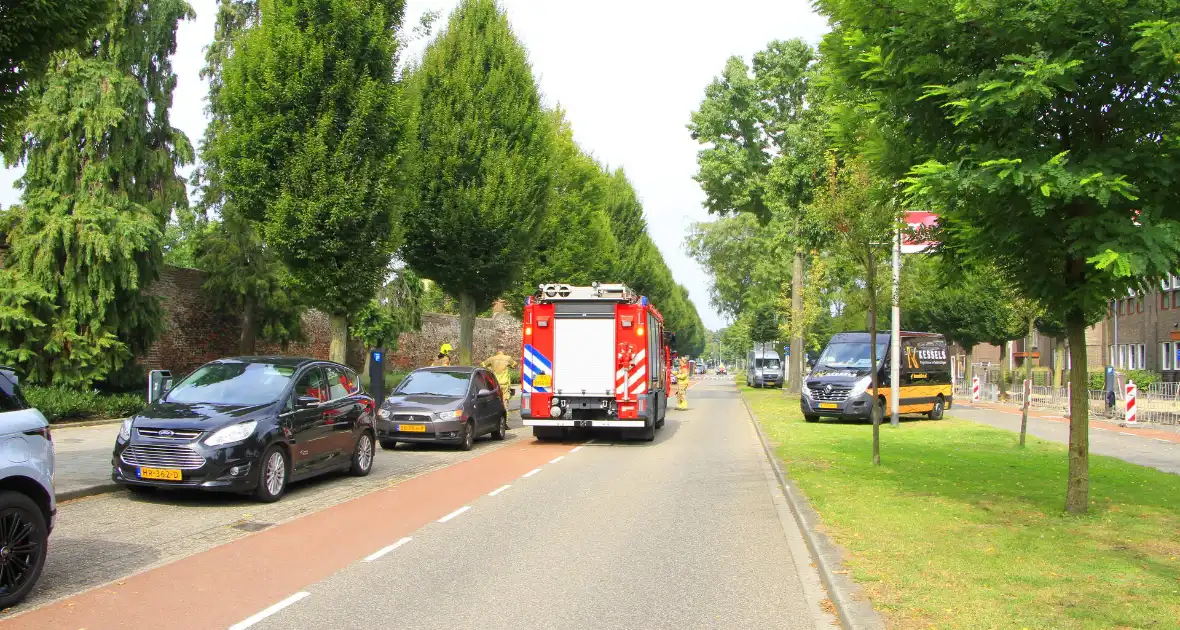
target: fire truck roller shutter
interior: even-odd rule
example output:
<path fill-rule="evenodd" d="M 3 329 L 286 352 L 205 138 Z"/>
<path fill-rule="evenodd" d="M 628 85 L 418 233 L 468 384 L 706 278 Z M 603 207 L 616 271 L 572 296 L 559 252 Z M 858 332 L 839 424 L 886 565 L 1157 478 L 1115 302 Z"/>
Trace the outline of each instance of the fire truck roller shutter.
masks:
<path fill-rule="evenodd" d="M 613 317 L 586 317 L 557 315 L 554 329 L 554 365 L 553 388 L 558 395 L 571 396 L 613 396 L 615 380 L 615 322 Z"/>

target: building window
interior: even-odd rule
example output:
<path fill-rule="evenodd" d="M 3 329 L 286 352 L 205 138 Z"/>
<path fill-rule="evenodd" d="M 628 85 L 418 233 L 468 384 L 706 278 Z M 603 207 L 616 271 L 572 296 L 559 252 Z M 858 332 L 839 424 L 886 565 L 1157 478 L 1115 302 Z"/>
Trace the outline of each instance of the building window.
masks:
<path fill-rule="evenodd" d="M 1138 299 L 1136 300 L 1135 301 L 1136 309 L 1136 313 L 1142 313 L 1143 311 L 1143 304 L 1144 300 L 1142 299 Z"/>
<path fill-rule="evenodd" d="M 1117 361 L 1116 366 L 1121 368 L 1126 366 L 1127 362 L 1127 347 L 1124 343 L 1124 345 L 1119 345 L 1117 349 L 1118 353 Z"/>
<path fill-rule="evenodd" d="M 1148 366 L 1146 352 L 1146 344 L 1138 344 L 1138 369 L 1147 369 Z"/>
<path fill-rule="evenodd" d="M 1108 365 L 1115 365 L 1115 354 L 1114 345 L 1110 345 L 1108 348 Z"/>
<path fill-rule="evenodd" d="M 1160 346 L 1160 352 L 1161 362 L 1160 369 L 1163 371 L 1169 371 L 1173 369 L 1172 344 L 1170 343 L 1162 343 Z"/>
<path fill-rule="evenodd" d="M 1180 291 L 1175 290 L 1171 293 L 1172 299 L 1172 303 L 1171 305 L 1173 309 L 1180 308 Z"/>
<path fill-rule="evenodd" d="M 1171 298 L 1169 293 L 1165 292 L 1161 292 L 1160 297 L 1160 306 L 1161 310 L 1168 310 L 1170 307 Z"/>
<path fill-rule="evenodd" d="M 1136 302 L 1135 298 L 1131 297 L 1133 298 L 1128 298 L 1127 303 L 1127 315 L 1131 314 L 1135 312 Z"/>

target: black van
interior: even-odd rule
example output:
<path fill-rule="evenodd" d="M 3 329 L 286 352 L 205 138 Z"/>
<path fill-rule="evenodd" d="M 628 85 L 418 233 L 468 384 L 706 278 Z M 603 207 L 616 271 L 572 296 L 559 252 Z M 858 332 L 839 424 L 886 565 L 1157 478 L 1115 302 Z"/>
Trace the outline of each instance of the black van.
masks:
<path fill-rule="evenodd" d="M 801 399 L 801 409 L 808 423 L 825 416 L 858 419 L 871 419 L 875 409 L 883 417 L 890 414 L 890 334 L 883 332 L 874 335 L 877 348 L 878 390 L 877 406 L 872 404 L 870 335 L 867 331 L 835 334 L 804 380 Z M 953 403 L 951 365 L 945 339 L 940 334 L 919 332 L 901 332 L 899 413 L 925 413 L 932 419 L 939 419 Z"/>

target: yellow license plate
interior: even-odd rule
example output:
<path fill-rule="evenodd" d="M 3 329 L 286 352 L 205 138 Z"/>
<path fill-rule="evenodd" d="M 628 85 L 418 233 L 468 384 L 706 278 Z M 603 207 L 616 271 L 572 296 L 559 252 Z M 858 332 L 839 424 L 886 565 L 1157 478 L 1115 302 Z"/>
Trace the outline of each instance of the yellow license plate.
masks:
<path fill-rule="evenodd" d="M 537 375 L 534 379 L 534 386 L 539 387 L 550 387 L 552 380 L 550 375 L 543 374 L 541 375 Z"/>
<path fill-rule="evenodd" d="M 427 431 L 425 425 L 415 424 L 398 424 L 398 431 L 403 432 L 419 432 L 423 433 Z"/>
<path fill-rule="evenodd" d="M 819 408 L 824 409 L 838 409 L 840 406 L 836 403 L 819 403 Z"/>
<path fill-rule="evenodd" d="M 182 481 L 182 471 L 178 469 L 139 468 L 139 474 L 140 478 L 173 481 Z"/>

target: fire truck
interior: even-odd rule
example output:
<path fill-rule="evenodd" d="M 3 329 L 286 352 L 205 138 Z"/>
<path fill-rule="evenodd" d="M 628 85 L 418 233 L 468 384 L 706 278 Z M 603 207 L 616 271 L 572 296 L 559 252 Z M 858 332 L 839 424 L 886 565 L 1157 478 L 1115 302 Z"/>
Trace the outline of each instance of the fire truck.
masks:
<path fill-rule="evenodd" d="M 531 426 L 537 440 L 562 440 L 571 428 L 601 428 L 622 429 L 631 436 L 650 442 L 664 422 L 669 399 L 673 334 L 664 330 L 663 316 L 649 300 L 621 284 L 595 284 L 589 287 L 560 284 L 540 285 L 538 293 L 526 299 L 523 315 L 521 415 L 526 426 Z"/>

